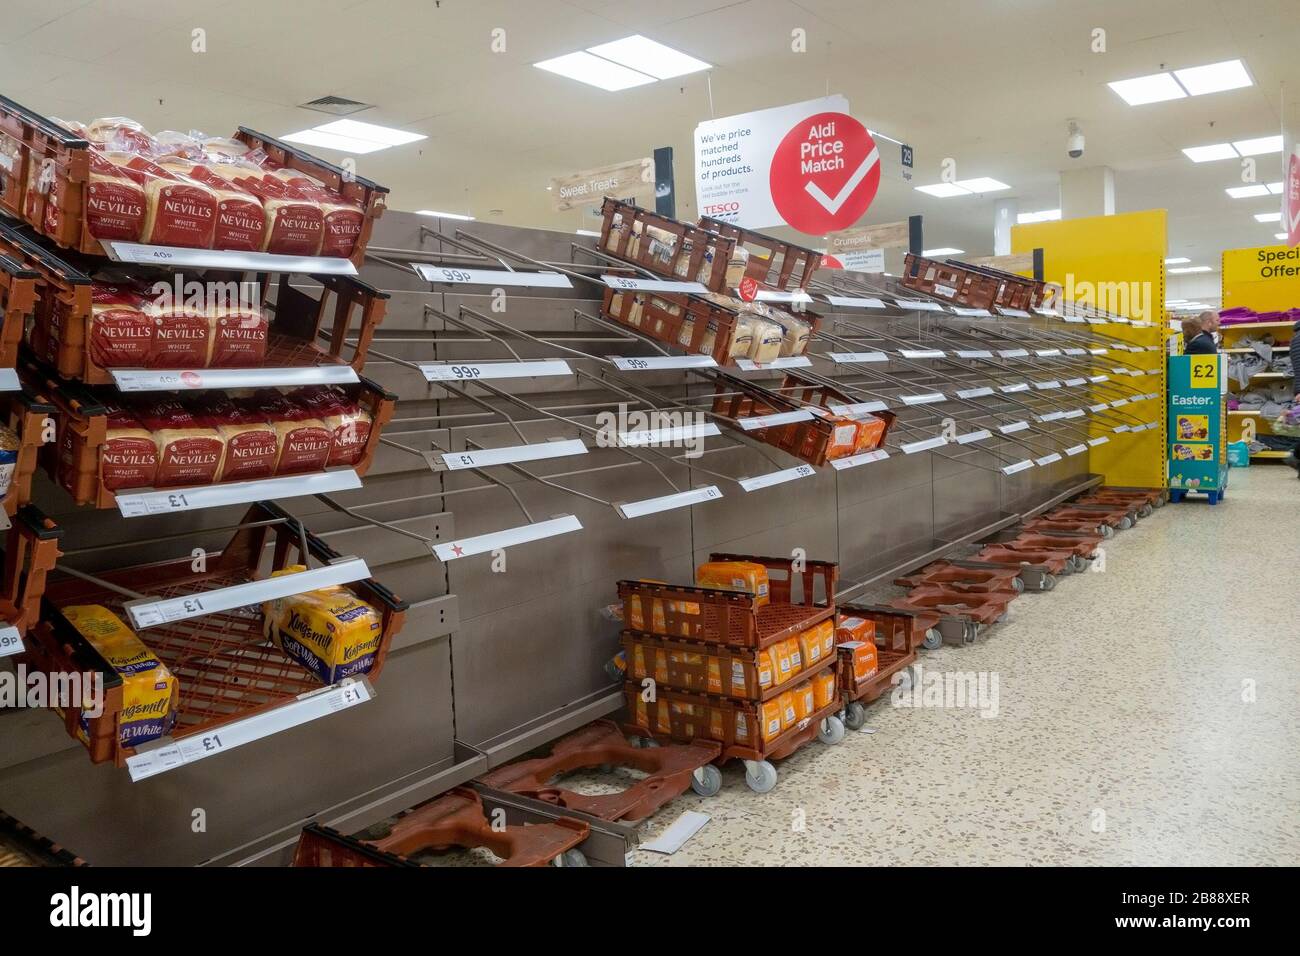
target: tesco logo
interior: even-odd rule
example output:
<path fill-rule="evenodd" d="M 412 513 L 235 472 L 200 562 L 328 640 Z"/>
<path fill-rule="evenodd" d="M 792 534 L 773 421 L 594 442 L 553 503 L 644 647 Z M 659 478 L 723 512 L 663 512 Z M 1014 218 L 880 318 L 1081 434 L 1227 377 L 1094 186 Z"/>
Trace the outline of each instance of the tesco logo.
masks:
<path fill-rule="evenodd" d="M 709 204 L 704 206 L 704 214 L 710 216 L 730 213 L 739 212 L 740 208 L 740 202 L 731 202 L 716 204 Z"/>

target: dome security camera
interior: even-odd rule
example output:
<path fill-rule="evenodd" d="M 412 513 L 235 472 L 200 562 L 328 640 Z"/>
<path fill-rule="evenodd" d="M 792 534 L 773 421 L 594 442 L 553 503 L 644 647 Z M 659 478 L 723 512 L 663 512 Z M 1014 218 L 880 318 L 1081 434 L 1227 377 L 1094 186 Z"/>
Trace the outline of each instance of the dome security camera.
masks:
<path fill-rule="evenodd" d="M 1076 159 L 1080 158 L 1084 155 L 1085 147 L 1085 138 L 1081 129 L 1075 121 L 1071 120 L 1068 125 L 1067 146 L 1067 154 L 1072 159 Z"/>

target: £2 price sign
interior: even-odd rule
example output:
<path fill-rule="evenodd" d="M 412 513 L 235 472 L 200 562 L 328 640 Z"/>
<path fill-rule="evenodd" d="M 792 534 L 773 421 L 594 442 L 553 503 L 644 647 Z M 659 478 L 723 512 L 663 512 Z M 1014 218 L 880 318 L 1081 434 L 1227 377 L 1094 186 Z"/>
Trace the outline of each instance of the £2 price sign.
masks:
<path fill-rule="evenodd" d="M 861 123 L 845 113 L 822 112 L 800 121 L 787 133 L 775 150 L 770 169 L 770 190 L 775 207 L 787 224 L 806 234 L 822 234 L 846 228 L 862 217 L 876 196 L 881 174 L 879 151 L 871 134 Z"/>

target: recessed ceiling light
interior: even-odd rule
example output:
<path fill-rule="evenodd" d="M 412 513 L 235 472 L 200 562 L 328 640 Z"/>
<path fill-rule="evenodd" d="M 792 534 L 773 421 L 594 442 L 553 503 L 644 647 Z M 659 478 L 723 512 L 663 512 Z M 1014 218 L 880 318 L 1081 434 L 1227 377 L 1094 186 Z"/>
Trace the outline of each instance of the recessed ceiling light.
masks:
<path fill-rule="evenodd" d="M 468 221 L 472 221 L 476 218 L 474 216 L 437 211 L 429 210 L 417 210 L 416 214 L 441 218 Z"/>
<path fill-rule="evenodd" d="M 1033 212 L 1021 213 L 1017 215 L 1017 224 L 1026 224 L 1050 221 L 1056 221 L 1061 219 L 1061 209 L 1051 209 Z"/>
<path fill-rule="evenodd" d="M 1267 183 L 1267 189 L 1270 194 L 1277 195 L 1281 194 L 1283 187 L 1283 182 Z"/>
<path fill-rule="evenodd" d="M 587 52 L 662 80 L 708 69 L 712 65 L 640 35 L 634 35 L 618 40 L 588 48 Z"/>
<path fill-rule="evenodd" d="M 1190 262 L 1190 259 L 1186 257 L 1171 257 L 1164 260 L 1165 264 L 1170 265 L 1182 264 Z"/>
<path fill-rule="evenodd" d="M 537 68 L 558 74 L 609 91 L 617 91 L 655 82 L 655 77 L 624 67 L 614 62 L 580 51 L 533 64 Z"/>
<path fill-rule="evenodd" d="M 1277 135 L 1232 142 L 1232 145 L 1242 157 L 1280 152 L 1283 145 L 1281 135 Z"/>
<path fill-rule="evenodd" d="M 1281 214 L 1280 210 L 1275 212 L 1271 212 L 1255 214 L 1256 221 L 1261 222 L 1277 222 L 1281 221 Z"/>
<path fill-rule="evenodd" d="M 581 229 L 574 230 L 577 235 L 592 237 L 598 237 L 602 234 L 598 231 L 596 231 Z"/>
<path fill-rule="evenodd" d="M 1231 60 L 1198 67 L 1175 70 L 1174 75 L 1179 83 L 1189 93 L 1194 96 L 1252 86 L 1252 81 L 1241 60 Z"/>
<path fill-rule="evenodd" d="M 1142 105 L 1186 97 L 1186 93 L 1169 73 L 1156 74 L 1108 83 L 1109 87 L 1117 93 L 1130 106 Z"/>
<path fill-rule="evenodd" d="M 995 179 L 987 177 L 978 177 L 972 179 L 956 181 L 954 185 L 976 194 L 1004 190 L 1012 187 Z"/>
<path fill-rule="evenodd" d="M 1233 187 L 1226 188 L 1226 193 L 1233 198 L 1237 199 L 1246 198 L 1251 198 L 1268 195 L 1269 191 L 1268 187 L 1262 184 L 1256 184 L 1247 186 Z"/>
<path fill-rule="evenodd" d="M 951 247 L 940 247 L 934 249 L 924 250 L 923 255 L 927 257 L 933 257 L 938 256 L 963 254 L 965 250 Z"/>
<path fill-rule="evenodd" d="M 1280 232 L 1275 234 L 1275 238 L 1280 241 L 1284 241 L 1288 239 L 1288 234 L 1284 232 Z"/>
<path fill-rule="evenodd" d="M 1229 143 L 1186 148 L 1182 150 L 1186 156 L 1194 162 L 1199 163 L 1233 158 L 1237 158 L 1239 154 Z"/>
<path fill-rule="evenodd" d="M 1190 267 L 1172 268 L 1167 270 L 1169 274 L 1182 274 L 1199 273 L 1212 271 L 1210 266 L 1188 266 Z"/>
<path fill-rule="evenodd" d="M 932 185 L 920 186 L 915 187 L 916 190 L 938 198 L 950 198 L 958 196 L 969 195 L 968 191 L 951 183 L 940 183 Z"/>
<path fill-rule="evenodd" d="M 425 139 L 427 135 L 347 119 L 343 119 L 280 137 L 286 141 L 331 149 L 354 154 L 364 154 Z"/>

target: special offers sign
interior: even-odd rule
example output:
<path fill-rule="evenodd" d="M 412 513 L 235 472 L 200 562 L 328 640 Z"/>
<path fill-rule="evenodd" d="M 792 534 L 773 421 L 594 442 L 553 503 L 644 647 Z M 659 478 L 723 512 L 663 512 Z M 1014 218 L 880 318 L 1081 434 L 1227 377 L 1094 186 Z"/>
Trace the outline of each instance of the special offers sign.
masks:
<path fill-rule="evenodd" d="M 715 217 L 746 228 L 760 229 L 784 224 L 811 235 L 838 231 L 856 222 L 873 202 L 880 180 L 880 157 L 873 138 L 863 125 L 848 115 L 848 99 L 839 95 L 699 123 L 695 132 L 695 172 L 698 207 L 702 215 Z"/>

